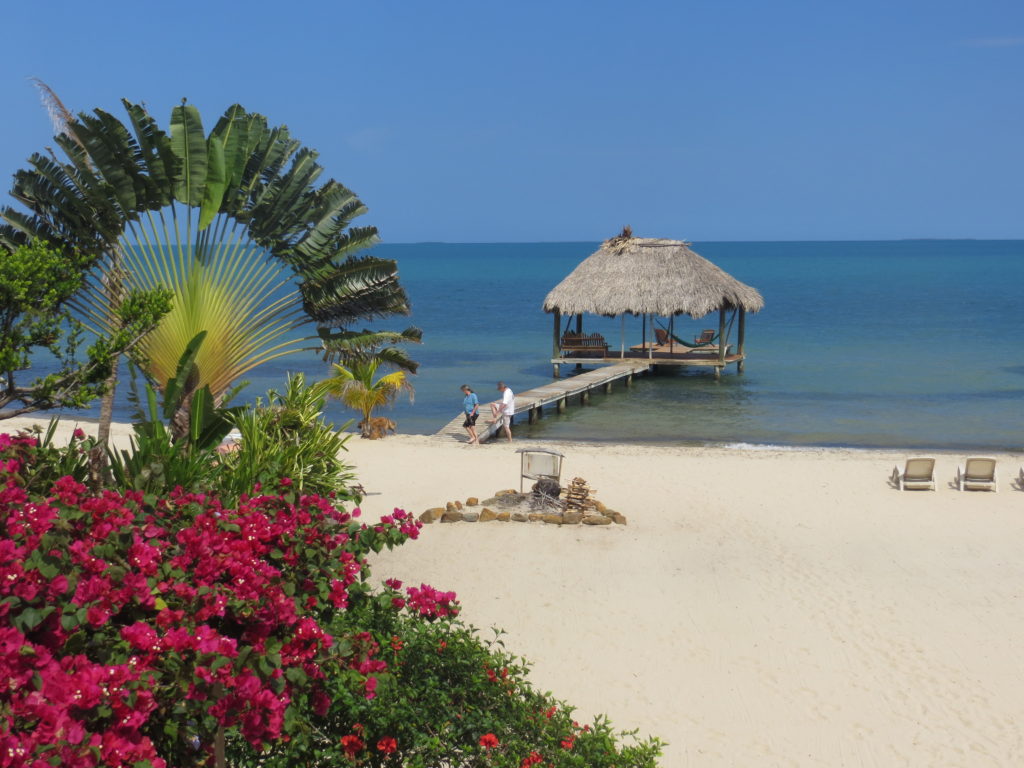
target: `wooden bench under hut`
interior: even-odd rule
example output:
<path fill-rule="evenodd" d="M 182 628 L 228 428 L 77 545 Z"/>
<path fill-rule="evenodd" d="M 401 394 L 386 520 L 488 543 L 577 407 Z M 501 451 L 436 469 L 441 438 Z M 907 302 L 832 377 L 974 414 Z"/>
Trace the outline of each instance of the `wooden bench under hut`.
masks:
<path fill-rule="evenodd" d="M 735 364 L 741 373 L 746 359 L 745 336 L 746 314 L 760 311 L 765 301 L 757 290 L 741 282 L 691 250 L 687 241 L 634 237 L 628 226 L 621 234 L 604 242 L 598 250 L 582 262 L 546 296 L 543 308 L 554 315 L 552 364 L 557 379 L 560 365 L 571 360 L 578 368 L 584 363 L 604 364 L 639 358 L 648 360 L 651 365 L 711 366 L 717 378 L 728 364 Z M 601 333 L 583 333 L 583 316 L 587 314 L 622 318 L 619 350 L 610 349 Z M 705 329 L 690 342 L 675 334 L 675 319 L 681 314 L 700 319 L 718 310 L 718 329 Z M 625 315 L 642 317 L 641 343 L 626 345 L 625 336 Z M 561 331 L 562 317 L 575 314 L 575 332 Z M 660 318 L 664 327 L 655 327 Z M 730 338 L 735 327 L 735 342 Z"/>
<path fill-rule="evenodd" d="M 567 332 L 561 336 L 560 346 L 562 353 L 567 356 L 591 356 L 598 353 L 602 356 L 606 356 L 608 351 L 608 344 L 604 337 L 598 333 L 587 334 Z"/>

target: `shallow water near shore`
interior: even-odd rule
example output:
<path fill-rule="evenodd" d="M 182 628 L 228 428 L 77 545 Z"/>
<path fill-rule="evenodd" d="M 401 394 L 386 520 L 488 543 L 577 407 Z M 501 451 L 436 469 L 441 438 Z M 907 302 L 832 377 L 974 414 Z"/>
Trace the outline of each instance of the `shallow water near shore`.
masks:
<path fill-rule="evenodd" d="M 1024 241 L 893 241 L 889 242 L 695 243 L 693 249 L 765 296 L 765 310 L 747 318 L 747 371 L 739 376 L 732 365 L 719 382 L 706 370 L 668 371 L 638 378 L 630 390 L 616 384 L 612 395 L 594 394 L 591 405 L 545 415 L 536 425 L 517 424 L 516 438 L 668 444 L 749 444 L 1019 451 L 1024 445 Z M 397 329 L 413 323 L 424 330 L 424 344 L 409 351 L 421 364 L 414 404 L 402 401 L 382 413 L 397 421 L 399 432 L 431 434 L 458 413 L 463 382 L 475 388 L 482 402 L 496 398 L 495 381 L 502 379 L 519 392 L 551 381 L 552 317 L 540 309 L 546 293 L 597 247 L 597 243 L 526 244 L 383 244 L 373 253 L 397 260 L 414 315 L 369 324 Z M 241 399 L 251 399 L 272 387 L 280 387 L 287 370 L 304 370 L 311 379 L 325 376 L 327 367 L 311 353 L 279 360 L 255 371 Z M 585 330 L 602 332 L 614 348 L 620 346 L 621 320 L 585 317 Z M 717 325 L 717 316 L 696 320 L 676 318 L 676 333 L 683 337 Z M 640 343 L 641 319 L 629 317 L 625 324 L 625 345 Z M 340 425 L 350 415 L 334 403 L 327 414 Z M 128 407 L 121 405 L 117 418 L 127 418 Z"/>

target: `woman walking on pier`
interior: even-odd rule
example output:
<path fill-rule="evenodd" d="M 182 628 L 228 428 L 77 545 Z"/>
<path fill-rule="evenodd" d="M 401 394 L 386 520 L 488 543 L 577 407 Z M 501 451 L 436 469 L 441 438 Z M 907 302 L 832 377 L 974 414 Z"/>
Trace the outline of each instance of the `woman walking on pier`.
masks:
<path fill-rule="evenodd" d="M 479 401 L 477 396 L 468 385 L 462 385 L 461 390 L 464 394 L 463 407 L 465 414 L 465 418 L 463 426 L 467 431 L 469 435 L 469 443 L 479 445 L 479 441 L 475 426 L 479 413 Z"/>

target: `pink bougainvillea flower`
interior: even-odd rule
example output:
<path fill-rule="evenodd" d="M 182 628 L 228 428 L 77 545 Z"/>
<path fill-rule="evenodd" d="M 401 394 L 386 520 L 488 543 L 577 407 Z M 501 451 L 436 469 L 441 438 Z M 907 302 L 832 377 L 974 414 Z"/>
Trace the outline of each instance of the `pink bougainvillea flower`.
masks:
<path fill-rule="evenodd" d="M 370 677 L 366 679 L 364 686 L 366 700 L 372 700 L 376 695 L 376 690 L 378 682 L 376 678 Z"/>

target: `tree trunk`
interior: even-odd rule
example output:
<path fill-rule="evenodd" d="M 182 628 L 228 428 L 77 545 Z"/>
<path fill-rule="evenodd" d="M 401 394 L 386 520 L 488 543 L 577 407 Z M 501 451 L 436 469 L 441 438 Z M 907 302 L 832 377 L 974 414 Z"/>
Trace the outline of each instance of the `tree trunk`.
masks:
<path fill-rule="evenodd" d="M 106 382 L 106 390 L 101 400 L 100 415 L 97 430 L 97 445 L 90 451 L 89 464 L 89 485 L 94 492 L 98 492 L 103 485 L 107 484 L 110 478 L 108 459 L 106 451 L 109 442 L 118 374 L 118 361 L 115 360 L 113 369 Z"/>

